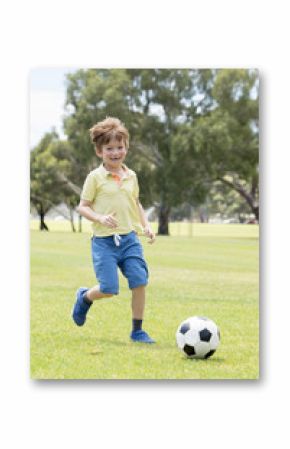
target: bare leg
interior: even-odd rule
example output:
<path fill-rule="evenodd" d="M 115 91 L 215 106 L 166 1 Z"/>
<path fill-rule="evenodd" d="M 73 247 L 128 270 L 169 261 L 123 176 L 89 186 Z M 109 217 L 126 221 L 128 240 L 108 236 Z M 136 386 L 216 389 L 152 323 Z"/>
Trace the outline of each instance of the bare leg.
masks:
<path fill-rule="evenodd" d="M 135 319 L 143 319 L 145 306 L 145 286 L 141 286 L 136 288 L 132 289 L 132 318 Z"/>
<path fill-rule="evenodd" d="M 93 287 L 86 292 L 86 297 L 91 301 L 95 301 L 93 300 L 99 299 L 111 297 L 114 295 L 101 292 L 99 288 L 99 285 L 98 285 L 94 287 Z"/>

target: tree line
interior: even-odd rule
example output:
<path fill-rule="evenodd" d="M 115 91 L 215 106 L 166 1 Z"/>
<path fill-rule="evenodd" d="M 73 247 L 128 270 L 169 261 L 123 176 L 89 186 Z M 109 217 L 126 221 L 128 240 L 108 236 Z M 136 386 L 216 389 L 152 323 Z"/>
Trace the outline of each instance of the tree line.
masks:
<path fill-rule="evenodd" d="M 170 217 L 177 208 L 187 204 L 197 207 L 206 203 L 213 195 L 225 204 L 235 200 L 241 210 L 250 212 L 259 220 L 259 174 L 258 170 L 259 154 L 259 117 L 258 72 L 253 69 L 83 69 L 67 76 L 66 99 L 63 124 L 66 140 L 61 140 L 55 131 L 46 133 L 31 153 L 31 203 L 39 215 L 41 229 L 46 229 L 45 216 L 49 209 L 63 202 L 68 206 L 70 217 L 79 201 L 80 191 L 87 173 L 99 164 L 90 141 L 88 131 L 94 123 L 108 116 L 118 117 L 124 122 L 130 133 L 130 147 L 127 157 L 127 164 L 137 172 L 140 185 L 141 201 L 145 207 L 155 205 L 158 215 L 158 234 L 168 235 Z"/>

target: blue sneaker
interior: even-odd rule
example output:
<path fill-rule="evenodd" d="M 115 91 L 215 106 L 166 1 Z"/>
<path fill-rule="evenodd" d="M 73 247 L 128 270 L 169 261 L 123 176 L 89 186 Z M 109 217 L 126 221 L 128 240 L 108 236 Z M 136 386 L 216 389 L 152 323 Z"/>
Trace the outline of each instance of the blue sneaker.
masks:
<path fill-rule="evenodd" d="M 155 343 L 155 340 L 151 339 L 151 337 L 143 330 L 138 330 L 136 331 L 132 331 L 130 335 L 131 340 L 135 342 L 150 343 Z"/>
<path fill-rule="evenodd" d="M 85 323 L 86 319 L 86 315 L 88 311 L 92 304 L 88 304 L 84 302 L 83 297 L 84 293 L 88 290 L 88 288 L 82 287 L 78 289 L 76 296 L 76 301 L 73 309 L 72 316 L 72 317 L 74 321 L 78 326 L 82 326 Z"/>

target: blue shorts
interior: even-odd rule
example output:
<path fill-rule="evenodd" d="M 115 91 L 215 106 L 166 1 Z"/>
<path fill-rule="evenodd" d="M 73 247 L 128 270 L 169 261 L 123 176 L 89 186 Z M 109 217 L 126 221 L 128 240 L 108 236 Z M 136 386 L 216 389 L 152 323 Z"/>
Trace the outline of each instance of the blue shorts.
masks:
<path fill-rule="evenodd" d="M 100 285 L 100 291 L 105 293 L 118 295 L 119 291 L 118 266 L 123 274 L 127 279 L 130 290 L 131 289 L 141 286 L 147 285 L 148 281 L 148 268 L 143 256 L 143 249 L 135 232 L 133 231 L 128 234 L 121 236 L 120 246 L 116 246 L 114 236 L 102 237 L 93 236 L 91 241 L 92 247 L 92 256 L 95 273 Z"/>

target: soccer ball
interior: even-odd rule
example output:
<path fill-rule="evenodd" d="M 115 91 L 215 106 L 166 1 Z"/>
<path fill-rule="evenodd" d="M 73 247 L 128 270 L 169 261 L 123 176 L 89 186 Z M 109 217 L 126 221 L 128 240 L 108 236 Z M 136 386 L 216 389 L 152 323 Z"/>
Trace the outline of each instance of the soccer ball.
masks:
<path fill-rule="evenodd" d="M 211 320 L 205 317 L 193 316 L 182 322 L 178 328 L 176 334 L 176 340 L 179 348 L 187 357 L 191 358 L 206 359 L 212 356 L 218 347 L 220 339 L 220 332 L 216 324 Z"/>

